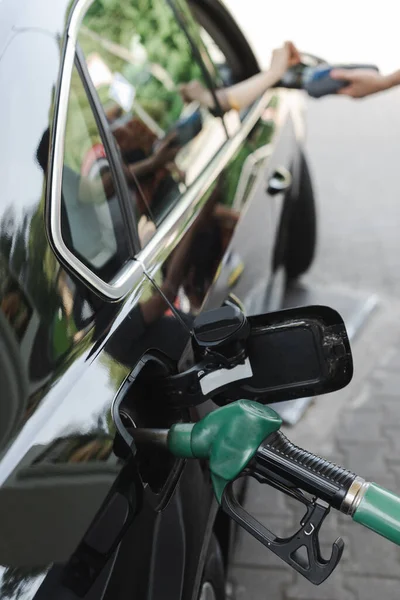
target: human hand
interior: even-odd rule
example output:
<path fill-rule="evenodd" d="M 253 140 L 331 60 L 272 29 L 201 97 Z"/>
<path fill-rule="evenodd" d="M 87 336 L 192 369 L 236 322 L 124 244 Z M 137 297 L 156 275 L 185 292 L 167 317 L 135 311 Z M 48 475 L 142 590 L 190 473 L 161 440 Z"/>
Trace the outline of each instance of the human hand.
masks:
<path fill-rule="evenodd" d="M 156 227 L 153 221 L 150 220 L 146 215 L 142 215 L 139 220 L 138 225 L 138 236 L 141 243 L 142 249 L 148 242 L 152 238 L 156 231 Z"/>
<path fill-rule="evenodd" d="M 274 74 L 278 81 L 281 79 L 288 68 L 297 64 L 301 62 L 300 53 L 292 42 L 286 41 L 282 47 L 275 49 L 272 53 L 271 61 L 270 66 L 270 71 Z"/>
<path fill-rule="evenodd" d="M 333 69 L 330 74 L 331 78 L 337 80 L 345 80 L 349 84 L 337 92 L 339 94 L 346 95 L 355 98 L 361 98 L 384 90 L 390 88 L 390 83 L 387 77 L 382 75 L 375 70 L 359 69 L 354 69 L 350 70 L 344 69 Z"/>
<path fill-rule="evenodd" d="M 184 102 L 189 103 L 195 101 L 206 107 L 211 108 L 213 105 L 213 99 L 210 91 L 206 88 L 205 88 L 201 82 L 197 80 L 194 80 L 190 82 L 185 84 L 181 84 L 179 88 L 182 98 Z"/>

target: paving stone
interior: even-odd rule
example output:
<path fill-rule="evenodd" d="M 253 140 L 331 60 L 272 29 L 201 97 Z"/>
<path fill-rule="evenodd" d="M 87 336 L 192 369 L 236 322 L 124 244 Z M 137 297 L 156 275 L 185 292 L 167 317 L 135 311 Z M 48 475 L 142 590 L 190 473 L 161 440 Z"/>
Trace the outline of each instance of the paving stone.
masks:
<path fill-rule="evenodd" d="M 389 440 L 389 451 L 387 454 L 387 459 L 394 461 L 400 461 L 400 427 L 393 427 L 388 425 L 384 430 L 385 437 Z M 400 412 L 400 406 L 399 409 Z"/>
<path fill-rule="evenodd" d="M 398 579 L 389 579 L 384 577 L 376 578 L 364 575 L 360 577 L 350 576 L 346 577 L 346 584 L 350 590 L 354 592 L 358 600 L 399 600 L 400 596 L 400 584 Z"/>
<path fill-rule="evenodd" d="M 290 584 L 292 580 L 292 572 L 288 567 L 287 571 L 266 570 L 235 567 L 230 570 L 229 579 L 233 584 L 233 600 L 285 600 L 284 588 Z"/>
<path fill-rule="evenodd" d="M 380 482 L 384 486 L 389 487 L 395 483 L 394 477 L 388 468 L 387 457 L 391 454 L 390 449 L 390 441 L 388 437 L 386 440 L 367 444 L 351 445 L 345 446 L 342 440 L 341 447 L 345 460 L 345 464 L 351 471 L 368 480 Z"/>
<path fill-rule="evenodd" d="M 386 420 L 382 410 L 372 416 L 367 412 L 363 412 L 362 406 L 360 409 L 353 412 L 343 424 L 339 427 L 335 433 L 335 439 L 348 445 L 363 443 L 380 442 L 382 437 L 381 428 L 386 425 Z"/>
<path fill-rule="evenodd" d="M 382 396 L 387 396 L 391 397 L 395 401 L 398 399 L 400 402 L 400 376 L 398 373 L 394 374 L 392 373 L 382 372 L 379 376 L 380 383 L 379 390 L 379 394 Z M 389 401 L 389 398 L 386 400 Z"/>
<path fill-rule="evenodd" d="M 302 576 L 296 573 L 295 578 L 295 582 L 285 590 L 287 600 L 358 600 L 356 593 L 346 588 L 343 576 L 340 570 L 340 564 L 328 579 L 320 585 L 316 586 L 309 582 Z M 365 600 L 360 597 L 360 600 Z"/>
<path fill-rule="evenodd" d="M 400 463 L 398 462 L 388 462 L 388 466 L 390 473 L 394 475 L 394 479 L 395 483 L 392 487 L 388 486 L 386 486 L 387 488 L 392 490 L 393 492 L 397 492 L 400 496 Z"/>
<path fill-rule="evenodd" d="M 391 394 L 383 393 L 378 386 L 374 392 L 374 396 L 376 407 L 381 409 L 386 406 L 393 406 L 394 411 L 400 401 L 400 394 Z"/>
<path fill-rule="evenodd" d="M 346 560 L 343 567 L 346 573 L 361 574 L 367 574 L 370 576 L 378 576 L 397 577 L 400 579 L 400 548 L 381 537 L 374 534 L 369 530 L 356 523 L 350 521 L 346 525 L 347 549 L 349 560 Z M 399 581 L 399 598 L 400 596 L 400 580 Z"/>
<path fill-rule="evenodd" d="M 253 537 L 249 533 L 242 529 L 238 533 L 237 541 L 234 553 L 233 562 L 233 566 L 255 566 L 269 568 L 274 567 L 278 569 L 283 569 L 288 568 L 284 562 Z M 294 529 L 290 520 L 270 516 L 257 519 L 275 534 L 281 537 L 285 537 L 293 533 Z"/>
<path fill-rule="evenodd" d="M 333 509 L 324 523 L 319 535 L 322 555 L 325 559 L 329 558 L 334 540 L 340 536 L 344 539 L 345 547 L 342 559 L 330 578 L 320 586 L 314 586 L 246 533 L 241 530 L 235 556 L 235 563 L 232 573 L 238 583 L 236 600 L 336 600 L 400 600 L 400 548 L 359 525 Z M 400 319 L 398 319 L 398 334 L 394 332 L 399 342 L 382 352 L 383 362 L 377 356 L 377 365 L 354 392 L 354 400 L 341 415 L 336 427 L 331 429 L 324 440 L 317 430 L 317 421 L 311 419 L 307 430 L 307 415 L 302 422 L 302 439 L 307 448 L 335 463 L 343 466 L 366 478 L 392 490 L 400 490 Z M 261 522 L 278 535 L 293 534 L 305 512 L 305 506 L 279 492 L 253 481 L 250 485 L 245 507 L 258 517 Z M 286 434 L 296 442 L 296 428 Z M 329 450 L 329 457 L 323 450 Z"/>
<path fill-rule="evenodd" d="M 382 359 L 381 364 L 382 370 L 388 370 L 397 374 L 400 370 L 400 350 L 399 352 L 400 345 L 400 341 L 396 344 L 387 349 Z"/>
<path fill-rule="evenodd" d="M 398 403 L 393 401 L 385 402 L 385 397 L 379 397 L 379 411 L 381 409 L 384 420 L 384 428 L 387 426 L 395 427 L 398 433 L 400 428 L 400 406 L 397 405 L 400 404 L 400 398 Z"/>
<path fill-rule="evenodd" d="M 254 515 L 273 515 L 279 517 L 287 518 L 289 514 L 285 495 L 281 492 L 270 486 L 265 484 L 261 484 L 253 478 L 248 478 L 244 504 L 247 510 Z"/>

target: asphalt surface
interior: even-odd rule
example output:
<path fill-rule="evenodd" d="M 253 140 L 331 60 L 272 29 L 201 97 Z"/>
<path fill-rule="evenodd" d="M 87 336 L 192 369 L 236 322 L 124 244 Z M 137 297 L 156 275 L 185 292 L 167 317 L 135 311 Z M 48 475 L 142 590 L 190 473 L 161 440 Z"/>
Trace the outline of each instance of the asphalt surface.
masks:
<path fill-rule="evenodd" d="M 324 283 L 334 280 L 361 289 L 400 297 L 400 110 L 400 87 L 388 92 L 357 101 L 341 97 L 332 97 L 308 102 L 308 133 L 307 148 L 319 203 L 319 245 L 317 257 L 311 276 L 313 280 Z"/>
<path fill-rule="evenodd" d="M 400 313 L 400 188 L 399 184 L 400 132 L 400 89 L 361 101 L 333 98 L 309 102 L 307 151 L 318 197 L 319 215 L 319 244 L 315 264 L 305 279 L 308 284 L 327 285 L 379 294 L 379 305 L 353 344 L 355 375 L 352 383 L 345 390 L 318 399 L 298 424 L 285 432 L 295 443 L 400 493 Z M 326 521 L 321 535 L 325 557 L 329 557 L 332 542 L 341 534 L 346 545 L 342 561 L 327 582 L 318 587 L 313 586 L 246 533 L 240 533 L 230 575 L 233 596 L 238 600 L 374 600 L 398 600 L 400 585 L 400 551 L 396 546 L 355 524 L 347 517 L 331 513 Z M 297 506 L 277 492 L 253 482 L 245 506 L 277 535 L 293 532 L 302 515 Z"/>

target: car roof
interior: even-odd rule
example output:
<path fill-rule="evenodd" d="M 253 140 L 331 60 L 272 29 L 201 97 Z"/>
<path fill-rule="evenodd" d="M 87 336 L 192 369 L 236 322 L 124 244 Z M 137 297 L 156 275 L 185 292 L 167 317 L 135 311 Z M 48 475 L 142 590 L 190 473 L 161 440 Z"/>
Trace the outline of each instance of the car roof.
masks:
<path fill-rule="evenodd" d="M 71 0 L 0 0 L 0 60 L 11 38 L 20 31 L 34 29 L 57 37 L 61 37 L 65 30 L 72 3 Z"/>
<path fill-rule="evenodd" d="M 34 213 L 41 209 L 45 176 L 37 160 L 38 147 L 43 134 L 51 123 L 53 117 L 54 93 L 60 71 L 61 47 L 70 12 L 71 0 L 0 0 L 0 87 L 8 92 L 0 96 L 0 178 L 2 189 L 0 200 L 0 228 L 9 228 L 7 235 L 14 240 L 21 231 L 25 231 Z M 9 248 L 1 247 L 0 260 L 14 277 L 22 277 L 22 253 L 17 267 L 14 258 L 14 241 Z"/>

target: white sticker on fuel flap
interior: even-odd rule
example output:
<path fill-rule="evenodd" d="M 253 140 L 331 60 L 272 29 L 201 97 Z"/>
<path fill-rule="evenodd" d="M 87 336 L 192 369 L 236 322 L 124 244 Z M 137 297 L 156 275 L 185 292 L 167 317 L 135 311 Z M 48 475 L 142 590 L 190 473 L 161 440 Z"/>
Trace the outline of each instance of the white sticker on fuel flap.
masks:
<path fill-rule="evenodd" d="M 201 378 L 199 383 L 204 396 L 206 396 L 215 390 L 233 382 L 252 377 L 253 374 L 250 362 L 248 358 L 246 358 L 243 364 L 239 364 L 231 369 L 226 369 L 224 368 L 210 373 Z"/>

